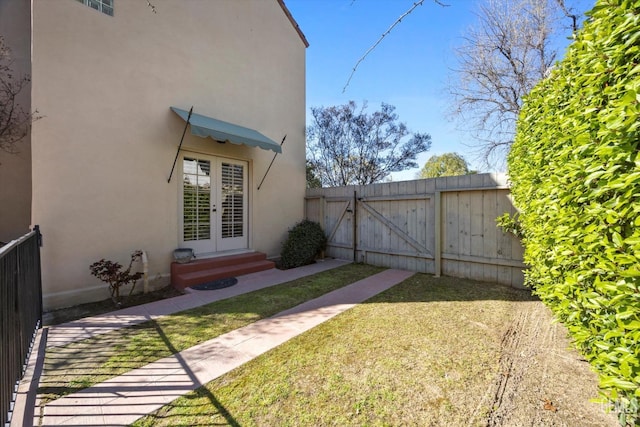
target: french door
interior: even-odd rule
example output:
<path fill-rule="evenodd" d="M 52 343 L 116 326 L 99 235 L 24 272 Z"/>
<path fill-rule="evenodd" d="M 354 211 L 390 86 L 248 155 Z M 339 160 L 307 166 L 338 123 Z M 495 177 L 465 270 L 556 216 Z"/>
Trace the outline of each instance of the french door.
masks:
<path fill-rule="evenodd" d="M 247 248 L 248 244 L 247 166 L 246 162 L 196 154 L 184 154 L 182 165 L 181 212 L 181 246 L 192 248 L 197 255 L 209 254 L 221 251 Z"/>

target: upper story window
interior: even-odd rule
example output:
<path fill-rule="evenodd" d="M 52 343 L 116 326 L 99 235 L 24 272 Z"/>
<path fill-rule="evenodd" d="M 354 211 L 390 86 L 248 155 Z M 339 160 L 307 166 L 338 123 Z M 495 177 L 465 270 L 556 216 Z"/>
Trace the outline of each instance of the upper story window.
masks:
<path fill-rule="evenodd" d="M 110 16 L 113 16 L 113 4 L 114 0 L 77 0 L 77 1 L 95 9 Z"/>

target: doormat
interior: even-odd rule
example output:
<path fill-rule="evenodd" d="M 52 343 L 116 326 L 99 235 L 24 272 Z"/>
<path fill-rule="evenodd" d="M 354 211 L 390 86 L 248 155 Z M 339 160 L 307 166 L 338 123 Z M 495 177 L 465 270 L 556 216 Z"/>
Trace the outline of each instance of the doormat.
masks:
<path fill-rule="evenodd" d="M 239 281 L 234 277 L 229 278 L 221 279 L 190 287 L 191 289 L 202 290 L 213 290 L 220 289 L 228 287 L 235 285 Z"/>

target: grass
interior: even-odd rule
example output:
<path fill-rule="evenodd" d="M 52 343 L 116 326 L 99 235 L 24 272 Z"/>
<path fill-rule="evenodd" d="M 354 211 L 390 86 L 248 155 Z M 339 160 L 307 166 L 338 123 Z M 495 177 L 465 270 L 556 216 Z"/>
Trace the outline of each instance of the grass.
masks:
<path fill-rule="evenodd" d="M 43 404 L 67 394 L 77 391 L 188 348 L 289 308 L 379 272 L 384 269 L 360 264 L 349 264 L 335 269 L 213 303 L 119 330 L 64 346 L 47 349 L 39 391 Z"/>
<path fill-rule="evenodd" d="M 534 300 L 529 293 L 502 286 L 465 280 L 416 275 L 372 299 L 297 337 L 136 422 L 134 426 L 169 426 L 224 425 L 248 426 L 345 425 L 484 425 L 491 398 L 483 399 L 499 372 L 501 339 L 520 304 L 532 304 Z"/>

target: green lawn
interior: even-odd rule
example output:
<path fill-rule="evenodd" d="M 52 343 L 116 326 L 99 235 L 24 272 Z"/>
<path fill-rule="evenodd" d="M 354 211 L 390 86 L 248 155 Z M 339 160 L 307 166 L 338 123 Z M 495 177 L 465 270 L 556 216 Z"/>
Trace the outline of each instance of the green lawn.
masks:
<path fill-rule="evenodd" d="M 67 394 L 77 391 L 157 360 L 267 317 L 379 272 L 384 269 L 360 264 L 351 264 L 317 274 L 213 303 L 144 323 L 59 347 L 47 349 L 44 368 L 39 390 L 43 404 Z"/>
<path fill-rule="evenodd" d="M 138 421 L 135 426 L 158 426 L 231 425 L 244 426 L 401 425 L 484 425 L 491 401 L 490 391 L 499 369 L 501 340 L 515 313 L 526 304 L 536 304 L 528 292 L 491 284 L 418 274 L 374 298 L 299 336 Z"/>

